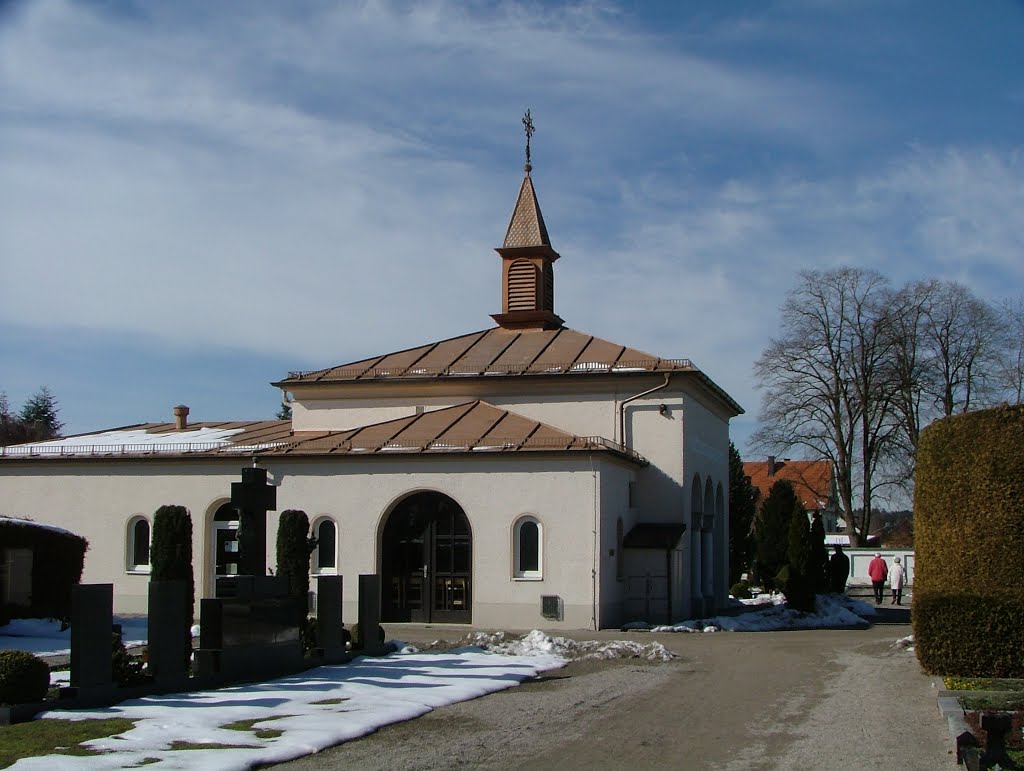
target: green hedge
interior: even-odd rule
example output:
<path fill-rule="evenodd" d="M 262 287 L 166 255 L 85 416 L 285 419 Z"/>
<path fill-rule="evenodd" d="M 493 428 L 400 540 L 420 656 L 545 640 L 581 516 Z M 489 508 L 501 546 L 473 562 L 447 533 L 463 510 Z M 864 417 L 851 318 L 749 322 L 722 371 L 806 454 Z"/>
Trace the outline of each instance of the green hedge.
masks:
<path fill-rule="evenodd" d="M 0 544 L 6 548 L 23 548 L 32 550 L 31 606 L 0 605 L 0 617 L 17 618 L 54 618 L 66 620 L 71 616 L 71 588 L 80 582 L 83 570 L 85 553 L 88 548 L 88 541 L 84 538 L 64 530 L 40 524 L 0 517 Z"/>
<path fill-rule="evenodd" d="M 187 638 L 187 650 L 191 653 L 191 628 L 194 618 L 194 582 L 192 558 L 192 520 L 186 507 L 178 505 L 163 505 L 156 510 L 153 523 L 151 553 L 151 581 L 180 580 L 187 583 L 185 616 L 181 619 L 182 634 Z"/>
<path fill-rule="evenodd" d="M 41 701 L 46 694 L 50 684 L 50 672 L 49 667 L 44 660 L 30 653 L 19 650 L 1 650 L 0 655 L 0 703 L 13 704 Z"/>
<path fill-rule="evenodd" d="M 931 673 L 969 677 L 1024 678 L 1024 597 L 1020 593 L 996 595 L 922 593 L 915 587 L 913 606 L 915 650 L 924 669 Z"/>
<path fill-rule="evenodd" d="M 913 614 L 916 652 L 926 671 L 941 674 L 1024 677 L 1021 659 L 995 652 L 988 656 L 976 648 L 1002 650 L 1004 640 L 1014 640 L 1018 650 L 1024 648 L 1024 638 L 1007 630 L 1024 628 L 1024 586 L 1021 581 L 1024 576 L 1024 406 L 1002 407 L 938 420 L 923 431 L 918 451 L 914 508 L 915 562 Z"/>

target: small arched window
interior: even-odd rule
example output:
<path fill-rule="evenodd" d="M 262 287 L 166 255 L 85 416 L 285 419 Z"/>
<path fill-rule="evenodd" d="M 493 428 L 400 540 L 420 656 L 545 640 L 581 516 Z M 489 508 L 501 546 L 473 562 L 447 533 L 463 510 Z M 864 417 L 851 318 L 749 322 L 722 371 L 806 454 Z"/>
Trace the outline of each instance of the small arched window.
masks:
<path fill-rule="evenodd" d="M 311 563 L 313 572 L 320 574 L 334 574 L 337 570 L 337 529 L 333 519 L 323 518 L 314 523 L 313 531 L 317 541 L 317 545 L 313 553 Z"/>
<path fill-rule="evenodd" d="M 151 534 L 149 521 L 144 517 L 136 516 L 129 519 L 126 535 L 126 567 L 129 572 L 150 572 L 150 540 Z"/>
<path fill-rule="evenodd" d="M 518 519 L 513 528 L 513 575 L 515 579 L 530 580 L 542 580 L 543 548 L 542 528 L 540 522 L 534 517 L 528 516 Z"/>

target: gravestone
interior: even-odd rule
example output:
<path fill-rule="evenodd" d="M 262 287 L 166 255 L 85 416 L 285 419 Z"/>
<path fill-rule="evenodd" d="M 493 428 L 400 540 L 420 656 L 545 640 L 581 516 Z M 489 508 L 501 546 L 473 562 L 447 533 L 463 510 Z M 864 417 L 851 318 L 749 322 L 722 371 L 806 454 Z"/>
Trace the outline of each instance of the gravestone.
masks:
<path fill-rule="evenodd" d="M 148 647 L 149 655 L 149 670 L 157 687 L 171 689 L 184 687 L 188 678 L 191 653 L 191 625 L 185 626 L 188 612 L 188 583 L 182 579 L 162 581 L 149 581 Z"/>
<path fill-rule="evenodd" d="M 276 488 L 267 483 L 267 470 L 259 467 L 242 468 L 242 480 L 231 484 L 231 503 L 239 510 L 239 574 L 257 576 L 266 576 L 266 516 L 268 511 L 276 509 Z"/>
<path fill-rule="evenodd" d="M 343 576 L 317 576 L 317 645 L 322 649 L 325 660 L 329 662 L 334 661 L 346 655 L 345 643 L 347 642 L 342 618 Z"/>
<path fill-rule="evenodd" d="M 375 574 L 364 574 L 358 576 L 358 616 L 360 644 L 363 653 L 376 653 L 384 651 L 383 642 L 380 638 L 380 576 Z"/>
<path fill-rule="evenodd" d="M 80 584 L 72 587 L 71 631 L 71 686 L 77 688 L 112 688 L 113 602 L 113 584 Z"/>

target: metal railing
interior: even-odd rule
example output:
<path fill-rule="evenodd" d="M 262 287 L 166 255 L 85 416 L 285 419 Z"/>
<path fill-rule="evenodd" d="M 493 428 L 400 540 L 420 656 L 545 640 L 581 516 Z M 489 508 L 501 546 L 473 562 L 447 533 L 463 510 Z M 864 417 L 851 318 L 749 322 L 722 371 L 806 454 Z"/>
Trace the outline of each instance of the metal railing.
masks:
<path fill-rule="evenodd" d="M 578 361 L 557 363 L 469 364 L 455 364 L 445 367 L 425 367 L 414 364 L 404 367 L 375 366 L 371 367 L 347 367 L 288 372 L 288 380 L 298 380 L 327 376 L 333 379 L 371 379 L 458 376 L 492 376 L 530 374 L 611 373 L 656 371 L 667 369 L 677 369 L 692 370 L 697 369 L 689 359 L 643 359 L 639 360 L 597 361 Z"/>
<path fill-rule="evenodd" d="M 52 444 L 37 446 L 18 446 L 0 447 L 0 458 L 137 457 L 141 456 L 198 454 L 217 455 L 342 454 L 474 452 L 500 452 L 542 450 L 612 450 L 643 464 L 647 462 L 640 454 L 615 442 L 599 436 L 586 436 L 567 439 L 558 437 L 487 437 L 465 442 L 449 441 L 441 439 L 396 439 L 363 443 L 327 437 L 310 440 L 276 441 L 249 443 L 154 443 L 90 445 L 86 444 Z"/>

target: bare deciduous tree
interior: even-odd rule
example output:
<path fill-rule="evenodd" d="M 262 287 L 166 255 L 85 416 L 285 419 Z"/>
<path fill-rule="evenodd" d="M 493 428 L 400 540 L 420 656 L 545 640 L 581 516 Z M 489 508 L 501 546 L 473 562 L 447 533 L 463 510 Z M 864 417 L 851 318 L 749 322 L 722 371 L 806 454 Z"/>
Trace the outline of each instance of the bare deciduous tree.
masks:
<path fill-rule="evenodd" d="M 879 483 L 876 473 L 888 450 L 896 429 L 892 408 L 892 366 L 888 363 L 895 350 L 889 326 L 893 293 L 889 291 L 885 278 L 877 272 L 844 268 L 826 272 L 801 271 L 797 287 L 789 293 L 782 307 L 781 337 L 773 339 L 754 367 L 764 397 L 760 416 L 761 426 L 753 438 L 757 444 L 777 451 L 797 447 L 816 457 L 831 459 L 844 518 L 852 524 L 862 542 L 871 526 L 871 502 Z M 861 499 L 862 513 L 855 513 L 854 494 Z"/>

